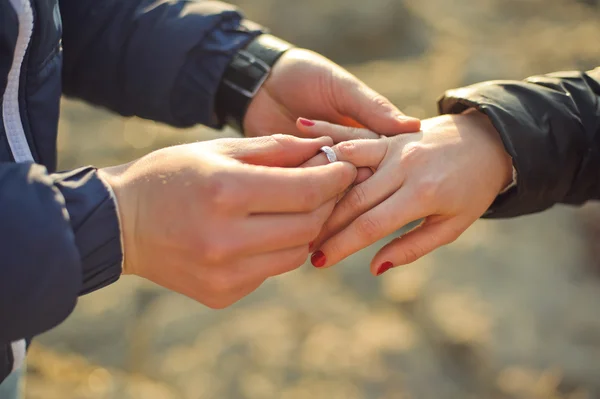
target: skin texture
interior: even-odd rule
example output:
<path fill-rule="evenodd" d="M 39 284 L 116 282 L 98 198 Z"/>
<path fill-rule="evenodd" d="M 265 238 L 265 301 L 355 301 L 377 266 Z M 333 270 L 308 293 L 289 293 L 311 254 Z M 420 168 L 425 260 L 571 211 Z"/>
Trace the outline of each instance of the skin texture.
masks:
<path fill-rule="evenodd" d="M 342 68 L 316 53 L 300 49 L 292 49 L 282 56 L 250 105 L 244 121 L 244 130 L 249 139 L 224 139 L 163 149 L 130 164 L 100 170 L 100 175 L 113 189 L 118 203 L 124 247 L 124 274 L 135 274 L 190 297 L 212 308 L 228 306 L 259 287 L 267 278 L 295 269 L 305 261 L 309 253 L 309 243 L 315 239 L 336 203 L 353 184 L 359 184 L 373 174 L 370 168 L 357 169 L 350 163 L 339 162 L 332 164 L 315 157 L 321 146 L 335 144 L 329 137 L 307 140 L 282 135 L 260 137 L 280 133 L 303 137 L 305 131 L 297 127 L 297 117 L 305 116 L 354 127 L 372 129 L 389 136 L 420 129 L 420 120 L 405 116 L 392 104 Z M 354 129 L 336 135 L 336 142 L 356 138 Z"/>
<path fill-rule="evenodd" d="M 137 275 L 190 297 L 212 308 L 222 308 L 235 302 L 257 288 L 268 278 L 294 269 L 303 264 L 309 254 L 309 244 L 318 234 L 340 195 L 353 183 L 357 174 L 355 166 L 345 162 L 304 164 L 317 154 L 321 146 L 333 144 L 330 138 L 301 139 L 290 136 L 277 135 L 250 139 L 222 139 L 161 149 L 129 164 L 100 170 L 100 175 L 113 189 L 118 202 L 124 248 L 124 273 Z"/>
<path fill-rule="evenodd" d="M 297 125 L 309 136 L 327 135 L 332 137 L 345 136 L 349 130 L 368 139 L 343 142 L 333 147 L 339 160 L 351 162 L 357 167 L 370 167 L 375 173 L 363 182 L 354 186 L 339 202 L 314 243 L 315 252 L 311 259 L 315 266 L 328 267 L 396 231 L 409 223 L 425 218 L 421 225 L 399 238 L 394 239 L 376 254 L 370 265 L 372 274 L 379 275 L 393 267 L 410 263 L 439 247 L 454 241 L 487 210 L 497 196 L 512 180 L 512 160 L 505 151 L 498 133 L 485 115 L 476 111 L 471 111 L 462 115 L 446 115 L 422 121 L 422 132 L 375 139 L 372 132 L 353 129 L 318 121 L 313 126 Z"/>
<path fill-rule="evenodd" d="M 295 125 L 299 117 L 322 120 L 346 126 L 364 127 L 385 135 L 395 135 L 401 133 L 419 131 L 420 121 L 415 118 L 407 117 L 384 97 L 375 92 L 347 71 L 329 60 L 311 51 L 300 49 L 291 49 L 284 54 L 275 65 L 269 77 L 250 105 L 244 121 L 245 134 L 250 137 L 279 133 L 302 136 L 306 133 Z M 356 138 L 348 131 L 348 136 L 340 137 L 346 140 Z"/>

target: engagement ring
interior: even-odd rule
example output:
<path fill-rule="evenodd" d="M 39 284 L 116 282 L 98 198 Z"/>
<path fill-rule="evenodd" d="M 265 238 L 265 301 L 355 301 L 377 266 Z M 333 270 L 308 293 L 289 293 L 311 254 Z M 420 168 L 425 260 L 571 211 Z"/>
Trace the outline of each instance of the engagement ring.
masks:
<path fill-rule="evenodd" d="M 326 155 L 330 163 L 336 162 L 337 160 L 336 154 L 332 148 L 328 146 L 322 146 L 320 150 L 324 152 Z"/>

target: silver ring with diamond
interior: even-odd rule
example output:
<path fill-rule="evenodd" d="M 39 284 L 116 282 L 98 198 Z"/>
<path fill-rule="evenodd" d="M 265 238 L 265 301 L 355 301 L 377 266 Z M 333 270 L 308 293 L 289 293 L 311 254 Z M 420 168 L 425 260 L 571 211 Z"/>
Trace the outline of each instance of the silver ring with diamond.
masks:
<path fill-rule="evenodd" d="M 320 150 L 324 152 L 326 156 L 330 163 L 336 162 L 337 161 L 337 157 L 334 150 L 331 147 L 327 146 L 323 146 Z"/>

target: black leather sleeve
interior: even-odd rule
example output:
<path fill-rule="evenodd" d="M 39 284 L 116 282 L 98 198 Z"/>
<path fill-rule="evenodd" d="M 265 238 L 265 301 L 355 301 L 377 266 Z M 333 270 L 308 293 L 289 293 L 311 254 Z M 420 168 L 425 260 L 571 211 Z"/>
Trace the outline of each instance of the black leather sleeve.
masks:
<path fill-rule="evenodd" d="M 507 151 L 513 157 L 513 163 L 518 175 L 517 185 L 506 193 L 499 196 L 485 216 L 491 218 L 511 217 L 538 212 L 548 208 L 557 203 L 578 204 L 600 197 L 600 67 L 588 72 L 563 72 L 531 77 L 522 81 L 492 81 L 447 91 L 438 102 L 440 114 L 460 113 L 469 108 L 475 108 L 488 115 L 501 137 Z"/>
<path fill-rule="evenodd" d="M 13 359 L 10 344 L 1 343 L 0 346 L 0 385 L 6 378 L 11 372 L 13 363 Z"/>

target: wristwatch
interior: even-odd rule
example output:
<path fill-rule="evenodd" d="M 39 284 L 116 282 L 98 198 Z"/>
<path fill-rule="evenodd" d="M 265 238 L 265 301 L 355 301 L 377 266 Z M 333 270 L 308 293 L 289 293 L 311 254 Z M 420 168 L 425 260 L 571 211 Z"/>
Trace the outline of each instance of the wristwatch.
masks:
<path fill-rule="evenodd" d="M 289 43 L 269 34 L 261 34 L 248 44 L 246 48 L 240 50 L 236 53 L 225 71 L 216 95 L 215 106 L 217 117 L 226 124 L 243 133 L 243 121 L 247 110 L 252 100 L 269 76 L 271 69 L 282 55 L 293 46 Z"/>

